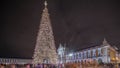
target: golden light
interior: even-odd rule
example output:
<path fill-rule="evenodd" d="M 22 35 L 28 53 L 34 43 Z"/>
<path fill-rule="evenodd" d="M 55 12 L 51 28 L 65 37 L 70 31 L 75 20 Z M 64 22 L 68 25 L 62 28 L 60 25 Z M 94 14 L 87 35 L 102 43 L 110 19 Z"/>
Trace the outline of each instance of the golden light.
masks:
<path fill-rule="evenodd" d="M 112 58 L 112 60 L 115 60 L 115 58 Z"/>
<path fill-rule="evenodd" d="M 116 57 L 116 60 L 118 60 L 118 57 Z"/>

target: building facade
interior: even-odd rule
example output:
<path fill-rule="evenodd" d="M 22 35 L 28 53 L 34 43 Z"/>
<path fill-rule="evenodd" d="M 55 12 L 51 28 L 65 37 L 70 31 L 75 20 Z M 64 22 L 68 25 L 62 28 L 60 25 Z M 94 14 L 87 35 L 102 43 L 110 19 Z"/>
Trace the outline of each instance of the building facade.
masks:
<path fill-rule="evenodd" d="M 0 68 L 21 68 L 32 65 L 32 59 L 25 59 L 11 58 L 0 58 Z M 30 68 L 29 66 L 28 68 Z"/>
<path fill-rule="evenodd" d="M 116 57 L 117 59 L 117 51 L 114 49 L 116 48 L 114 48 L 108 44 L 108 43 L 104 38 L 103 44 L 102 45 L 89 48 L 76 52 L 68 54 L 67 56 L 66 54 L 66 63 L 81 62 L 88 63 L 86 62 L 91 63 L 116 63 L 117 61 Z"/>
<path fill-rule="evenodd" d="M 58 55 L 58 64 L 66 63 L 66 60 L 65 62 L 66 58 L 66 49 L 63 45 L 62 47 L 62 44 L 59 44 L 58 51 L 57 49 Z"/>

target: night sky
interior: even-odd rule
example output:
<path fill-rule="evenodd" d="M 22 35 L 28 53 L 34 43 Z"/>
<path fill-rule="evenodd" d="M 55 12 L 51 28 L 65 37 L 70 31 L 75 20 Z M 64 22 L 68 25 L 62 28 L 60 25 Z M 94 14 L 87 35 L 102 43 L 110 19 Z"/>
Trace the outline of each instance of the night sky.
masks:
<path fill-rule="evenodd" d="M 70 50 L 74 51 L 80 49 L 81 49 L 92 46 L 101 45 L 104 38 L 108 41 L 108 43 L 112 45 L 112 46 L 116 46 L 119 47 L 120 43 L 120 13 L 119 2 L 116 0 L 111 1 L 109 0 L 48 0 L 48 6 L 51 22 L 52 23 L 55 40 L 56 47 L 58 47 L 59 43 L 66 44 L 66 45 Z M 38 29 L 40 22 L 41 18 L 41 14 L 44 7 L 44 0 L 4 0 L 2 3 L 1 10 L 2 8 L 1 16 L 2 14 L 0 29 L 1 27 L 0 39 L 0 57 L 13 58 L 32 58 L 33 53 L 34 51 L 36 40 Z"/>

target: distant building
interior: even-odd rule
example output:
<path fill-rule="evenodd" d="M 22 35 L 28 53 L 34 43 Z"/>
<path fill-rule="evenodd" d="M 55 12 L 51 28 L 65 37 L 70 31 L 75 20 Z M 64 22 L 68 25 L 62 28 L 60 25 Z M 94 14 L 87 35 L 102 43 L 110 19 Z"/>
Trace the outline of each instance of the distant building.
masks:
<path fill-rule="evenodd" d="M 62 44 L 60 44 L 57 51 L 58 53 L 58 64 L 66 63 L 65 59 L 66 61 L 66 50 L 65 46 L 62 46 Z"/>
<path fill-rule="evenodd" d="M 29 66 L 27 65 L 32 65 L 32 59 L 24 59 L 10 58 L 0 58 L 0 68 L 22 68 L 26 66 L 26 65 Z"/>
<path fill-rule="evenodd" d="M 32 64 L 32 59 L 23 59 L 11 58 L 0 58 L 0 64 Z"/>
<path fill-rule="evenodd" d="M 90 62 L 104 63 L 116 63 L 117 61 L 117 55 L 118 53 L 114 47 L 113 47 L 109 44 L 108 43 L 106 40 L 105 38 L 102 45 L 89 48 L 87 48 L 83 50 L 81 50 L 77 52 L 71 53 L 66 55 L 66 61 L 67 63 L 80 62 L 87 62 L 92 63 Z"/>

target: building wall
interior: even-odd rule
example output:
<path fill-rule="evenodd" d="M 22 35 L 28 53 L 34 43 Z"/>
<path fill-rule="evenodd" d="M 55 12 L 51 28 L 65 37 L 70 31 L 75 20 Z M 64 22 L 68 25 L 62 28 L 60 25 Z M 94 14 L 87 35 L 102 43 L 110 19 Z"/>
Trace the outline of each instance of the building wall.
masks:
<path fill-rule="evenodd" d="M 115 57 L 116 53 L 115 49 L 113 52 L 113 48 L 112 48 L 109 46 L 99 46 L 101 47 L 97 47 L 88 49 L 73 53 L 72 55 L 66 55 L 66 62 L 88 62 L 97 61 L 99 64 L 102 60 L 103 63 L 111 63 L 111 57 L 115 56 L 113 57 Z"/>
<path fill-rule="evenodd" d="M 66 57 L 65 56 L 66 50 L 65 52 L 65 47 L 63 47 L 60 43 L 60 45 L 57 51 L 58 51 L 58 64 L 61 64 L 66 62 L 65 59 Z"/>

